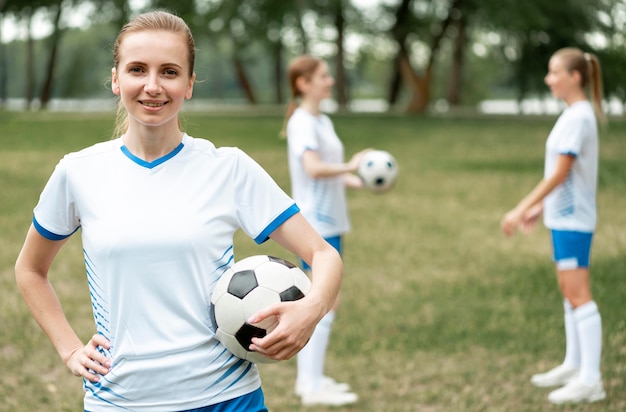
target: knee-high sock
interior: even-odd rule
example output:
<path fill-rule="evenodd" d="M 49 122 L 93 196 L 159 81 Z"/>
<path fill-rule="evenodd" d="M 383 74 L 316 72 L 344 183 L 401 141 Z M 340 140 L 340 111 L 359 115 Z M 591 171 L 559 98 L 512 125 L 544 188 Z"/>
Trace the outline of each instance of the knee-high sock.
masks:
<path fill-rule="evenodd" d="M 565 299 L 563 303 L 564 307 L 564 321 L 566 341 L 566 350 L 563 365 L 577 370 L 580 366 L 580 356 L 579 341 L 575 318 L 574 315 L 574 310 L 568 299 Z"/>
<path fill-rule="evenodd" d="M 331 311 L 322 318 L 316 327 L 309 341 L 301 351 L 297 354 L 297 380 L 305 392 L 314 392 L 320 388 L 324 370 L 325 357 L 331 330 L 335 315 L 334 311 Z"/>
<path fill-rule="evenodd" d="M 574 315 L 579 339 L 581 359 L 580 378 L 582 382 L 588 385 L 594 384 L 601 378 L 600 367 L 602 344 L 602 334 L 601 317 L 596 304 L 593 300 L 574 309 Z"/>

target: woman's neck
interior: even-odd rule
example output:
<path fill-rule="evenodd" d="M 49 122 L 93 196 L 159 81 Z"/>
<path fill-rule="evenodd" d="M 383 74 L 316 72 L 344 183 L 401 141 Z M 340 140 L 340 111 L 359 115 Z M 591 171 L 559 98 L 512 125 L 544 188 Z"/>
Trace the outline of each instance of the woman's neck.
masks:
<path fill-rule="evenodd" d="M 164 156 L 170 153 L 181 143 L 183 134 L 178 127 L 154 127 L 138 125 L 129 125 L 128 129 L 122 137 L 124 144 L 132 154 L 147 162 L 151 162 Z"/>
<path fill-rule="evenodd" d="M 562 100 L 569 106 L 581 101 L 585 101 L 588 100 L 588 99 L 584 91 L 580 90 L 572 93 Z"/>
<path fill-rule="evenodd" d="M 299 107 L 313 115 L 316 116 L 320 115 L 321 113 L 319 106 L 320 106 L 320 102 L 318 101 L 314 101 L 310 99 L 303 99 L 300 104 Z"/>

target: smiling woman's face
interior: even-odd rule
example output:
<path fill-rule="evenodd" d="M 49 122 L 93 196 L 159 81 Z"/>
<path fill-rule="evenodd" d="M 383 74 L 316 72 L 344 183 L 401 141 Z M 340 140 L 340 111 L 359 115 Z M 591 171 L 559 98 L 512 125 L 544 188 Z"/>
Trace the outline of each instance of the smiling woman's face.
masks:
<path fill-rule="evenodd" d="M 185 38 L 179 34 L 163 31 L 141 31 L 126 34 L 120 44 L 119 53 L 120 58 L 117 67 L 112 70 L 112 89 L 115 94 L 120 96 L 122 103 L 127 111 L 130 122 L 137 122 L 146 126 L 159 126 L 172 121 L 179 122 L 177 117 L 185 99 L 191 99 L 195 75 L 189 76 L 190 71 Z"/>

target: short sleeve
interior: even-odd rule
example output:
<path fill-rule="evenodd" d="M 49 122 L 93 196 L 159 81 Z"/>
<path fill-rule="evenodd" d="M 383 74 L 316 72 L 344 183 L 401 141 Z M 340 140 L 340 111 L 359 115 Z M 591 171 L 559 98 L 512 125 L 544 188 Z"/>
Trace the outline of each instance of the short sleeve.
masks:
<path fill-rule="evenodd" d="M 579 155 L 584 144 L 585 136 L 590 136 L 590 127 L 593 127 L 588 120 L 583 117 L 573 117 L 563 124 L 563 128 L 560 134 L 561 138 L 557 141 L 555 149 L 560 154 L 577 156 Z"/>
<path fill-rule="evenodd" d="M 235 171 L 235 190 L 237 214 L 241 227 L 246 234 L 260 244 L 268 239 L 270 234 L 283 223 L 300 210 L 293 200 L 287 195 L 261 166 L 241 151 Z"/>
<path fill-rule="evenodd" d="M 316 132 L 315 118 L 312 116 L 304 116 L 300 115 L 296 112 L 289 120 L 287 128 L 287 136 L 289 149 L 296 158 L 300 158 L 307 150 L 318 151 L 319 149 L 319 142 L 315 130 Z"/>
<path fill-rule="evenodd" d="M 80 220 L 76 213 L 74 201 L 68 183 L 67 165 L 64 158 L 57 165 L 41 194 L 39 201 L 34 210 L 33 223 L 35 227 L 42 236 L 52 240 L 61 240 L 73 234 L 80 227 Z"/>

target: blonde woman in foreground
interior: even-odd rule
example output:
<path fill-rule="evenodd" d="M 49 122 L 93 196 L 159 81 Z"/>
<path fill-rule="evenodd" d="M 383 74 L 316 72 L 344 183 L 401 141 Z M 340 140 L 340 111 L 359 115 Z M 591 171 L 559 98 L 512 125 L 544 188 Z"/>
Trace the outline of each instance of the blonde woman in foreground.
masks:
<path fill-rule="evenodd" d="M 185 21 L 167 12 L 155 11 L 138 16 L 123 27 L 115 44 L 111 91 L 120 98 L 121 116 L 117 138 L 67 155 L 59 162 L 42 193 L 16 266 L 17 283 L 34 317 L 49 338 L 69 370 L 84 379 L 84 411 L 209 412 L 267 411 L 257 366 L 234 356 L 216 339 L 209 301 L 216 282 L 234 261 L 233 234 L 240 228 L 259 244 L 270 238 L 312 265 L 313 280 L 309 295 L 297 301 L 276 304 L 254 315 L 248 322 L 256 323 L 272 315 L 280 319 L 276 328 L 262 339 L 254 338 L 250 348 L 276 360 L 290 359 L 306 344 L 319 320 L 330 310 L 336 299 L 342 275 L 342 262 L 339 254 L 318 235 L 300 213 L 296 205 L 257 163 L 237 148 L 217 148 L 208 140 L 193 138 L 179 129 L 179 112 L 185 100 L 193 97 L 195 44 Z M 48 276 L 50 265 L 67 238 L 80 228 L 96 333 L 85 345 L 68 322 Z"/>

